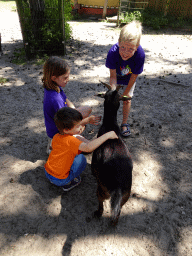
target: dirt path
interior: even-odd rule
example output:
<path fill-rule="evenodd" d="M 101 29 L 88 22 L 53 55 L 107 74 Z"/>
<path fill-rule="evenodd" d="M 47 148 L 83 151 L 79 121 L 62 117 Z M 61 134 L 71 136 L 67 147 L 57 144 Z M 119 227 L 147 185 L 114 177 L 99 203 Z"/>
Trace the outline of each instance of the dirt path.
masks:
<path fill-rule="evenodd" d="M 192 184 L 192 169 L 191 165 L 192 153 L 192 106 L 191 99 L 192 91 L 191 87 L 192 75 L 192 36 L 176 32 L 171 35 L 167 32 L 162 32 L 158 34 L 145 30 L 141 43 L 146 53 L 145 71 L 138 79 L 129 120 L 131 127 L 132 135 L 129 139 L 125 140 L 132 155 L 134 164 L 132 196 L 122 210 L 118 225 L 114 230 L 109 224 L 110 210 L 108 201 L 106 202 L 104 215 L 100 221 L 95 220 L 86 224 L 86 218 L 97 208 L 96 183 L 90 169 L 91 155 L 87 155 L 88 165 L 82 176 L 82 184 L 75 189 L 65 194 L 48 182 L 44 176 L 43 165 L 47 158 L 46 151 L 46 136 L 44 124 L 42 107 L 43 91 L 41 83 L 42 73 L 42 67 L 30 62 L 24 66 L 16 65 L 11 62 L 15 48 L 22 47 L 21 36 L 17 13 L 7 12 L 2 22 L 2 17 L 0 13 L 0 31 L 2 35 L 3 54 L 0 58 L 0 76 L 9 79 L 7 83 L 0 85 L 1 112 L 0 147 L 1 188 L 0 201 L 0 255 L 13 256 L 44 256 L 58 256 L 62 255 L 81 256 L 110 256 L 153 256 L 187 256 L 192 255 Z M 93 108 L 93 113 L 103 114 L 103 99 L 93 96 L 98 92 L 107 90 L 102 86 L 98 86 L 99 80 L 108 81 L 108 71 L 105 67 L 105 58 L 110 46 L 117 41 L 119 30 L 114 28 L 114 24 L 92 22 L 92 23 L 71 22 L 75 41 L 69 46 L 67 59 L 72 67 L 71 79 L 65 90 L 69 98 L 76 106 L 89 103 Z M 85 135 L 88 139 L 97 135 L 98 127 L 88 126 Z M 118 122 L 121 121 L 123 111 L 119 110 Z"/>

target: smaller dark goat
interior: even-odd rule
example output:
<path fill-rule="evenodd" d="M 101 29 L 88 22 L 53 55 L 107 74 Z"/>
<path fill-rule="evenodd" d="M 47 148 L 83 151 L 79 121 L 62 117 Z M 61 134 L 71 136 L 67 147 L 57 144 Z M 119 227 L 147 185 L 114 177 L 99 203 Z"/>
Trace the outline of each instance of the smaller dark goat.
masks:
<path fill-rule="evenodd" d="M 113 139 L 108 140 L 93 152 L 92 161 L 91 165 L 92 173 L 97 179 L 97 195 L 99 203 L 98 210 L 94 212 L 94 217 L 101 217 L 103 213 L 103 203 L 105 199 L 109 199 L 111 196 L 111 210 L 112 224 L 116 226 L 121 211 L 121 207 L 126 203 L 129 198 L 131 192 L 133 163 L 129 152 L 127 148 L 120 135 L 120 129 L 117 123 L 117 112 L 119 108 L 120 104 L 119 100 L 127 100 L 126 97 L 119 96 L 118 90 L 119 88 L 115 90 L 111 90 L 109 85 L 109 89 L 105 94 L 103 123 L 98 132 L 98 137 L 109 131 L 115 131 L 119 139 Z"/>

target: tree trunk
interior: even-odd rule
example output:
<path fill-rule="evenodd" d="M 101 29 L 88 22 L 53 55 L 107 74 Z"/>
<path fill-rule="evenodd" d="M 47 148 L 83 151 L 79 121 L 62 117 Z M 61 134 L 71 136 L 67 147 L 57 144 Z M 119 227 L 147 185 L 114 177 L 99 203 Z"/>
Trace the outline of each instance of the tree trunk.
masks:
<path fill-rule="evenodd" d="M 30 58 L 31 52 L 30 54 L 30 49 L 28 44 L 29 42 L 28 38 L 28 34 L 26 26 L 24 11 L 23 12 L 24 8 L 22 2 L 22 0 L 16 0 L 16 4 L 19 18 L 21 29 L 23 39 L 24 47 L 27 58 Z"/>
<path fill-rule="evenodd" d="M 41 39 L 41 30 L 40 30 L 44 24 L 44 15 L 45 5 L 44 0 L 29 0 L 30 5 L 30 9 L 32 22 L 33 32 L 35 40 L 37 40 Z"/>

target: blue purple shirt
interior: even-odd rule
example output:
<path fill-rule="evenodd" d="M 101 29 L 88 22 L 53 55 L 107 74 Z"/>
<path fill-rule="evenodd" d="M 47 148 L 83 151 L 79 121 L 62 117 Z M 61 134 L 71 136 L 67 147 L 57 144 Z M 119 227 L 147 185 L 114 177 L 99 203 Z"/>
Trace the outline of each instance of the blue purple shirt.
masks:
<path fill-rule="evenodd" d="M 45 122 L 46 130 L 48 137 L 53 138 L 54 135 L 59 132 L 55 124 L 54 120 L 54 116 L 57 111 L 63 107 L 67 107 L 66 98 L 67 100 L 67 98 L 60 86 L 60 91 L 59 93 L 54 90 L 50 90 L 44 89 L 44 99 L 43 106 Z"/>
<path fill-rule="evenodd" d="M 137 50 L 132 57 L 125 61 L 123 60 L 122 59 L 119 53 L 119 45 L 117 42 L 116 44 L 112 46 L 108 53 L 105 66 L 110 69 L 116 69 L 117 79 L 117 84 L 120 84 L 127 85 L 129 81 L 131 74 L 139 74 L 143 72 L 144 63 L 145 59 L 145 53 L 143 49 L 139 44 L 139 46 L 137 49 Z"/>

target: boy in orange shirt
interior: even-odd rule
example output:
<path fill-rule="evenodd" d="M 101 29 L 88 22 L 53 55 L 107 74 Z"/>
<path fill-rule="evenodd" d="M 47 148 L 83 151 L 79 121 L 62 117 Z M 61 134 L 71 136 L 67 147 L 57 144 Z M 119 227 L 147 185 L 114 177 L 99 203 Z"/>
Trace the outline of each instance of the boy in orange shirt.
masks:
<path fill-rule="evenodd" d="M 117 139 L 118 137 L 114 131 L 111 131 L 91 141 L 90 141 L 79 135 L 83 132 L 85 124 L 89 123 L 90 119 L 94 116 L 90 116 L 84 119 L 83 118 L 81 113 L 75 109 L 68 107 L 64 107 L 59 110 L 55 115 L 54 120 L 57 127 L 60 132 L 54 136 L 52 142 L 52 150 L 45 165 L 45 173 L 50 182 L 58 186 L 61 186 L 64 191 L 68 191 L 80 184 L 81 180 L 80 175 L 84 170 L 87 164 L 85 156 L 80 152 L 91 152 L 97 148 L 107 140 L 110 139 Z"/>

